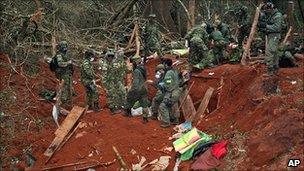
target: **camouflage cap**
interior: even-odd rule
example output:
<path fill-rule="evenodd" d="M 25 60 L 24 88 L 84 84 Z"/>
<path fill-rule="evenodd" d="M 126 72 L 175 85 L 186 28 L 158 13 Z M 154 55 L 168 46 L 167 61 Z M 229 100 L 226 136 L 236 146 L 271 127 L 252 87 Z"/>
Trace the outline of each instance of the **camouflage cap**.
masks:
<path fill-rule="evenodd" d="M 156 67 L 156 71 L 160 70 L 164 70 L 165 68 L 166 67 L 162 64 L 158 64 Z"/>
<path fill-rule="evenodd" d="M 59 42 L 58 46 L 59 48 L 62 47 L 67 47 L 68 45 L 67 41 L 63 41 Z"/>
<path fill-rule="evenodd" d="M 131 57 L 131 60 L 135 62 L 138 61 L 142 60 L 140 59 L 142 58 L 138 55 L 134 55 L 135 56 Z"/>

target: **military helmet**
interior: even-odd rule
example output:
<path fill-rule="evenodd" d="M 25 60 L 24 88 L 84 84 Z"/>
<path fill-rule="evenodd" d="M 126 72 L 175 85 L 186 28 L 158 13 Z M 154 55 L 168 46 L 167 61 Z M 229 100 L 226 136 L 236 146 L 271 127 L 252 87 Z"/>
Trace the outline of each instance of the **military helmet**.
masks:
<path fill-rule="evenodd" d="M 201 38 L 198 36 L 194 36 L 194 37 L 190 39 L 190 43 L 199 44 L 203 42 Z"/>
<path fill-rule="evenodd" d="M 163 70 L 165 69 L 165 66 L 162 64 L 158 64 L 156 67 L 156 71 Z"/>
<path fill-rule="evenodd" d="M 87 49 L 84 54 L 86 58 L 88 58 L 94 56 L 95 52 L 94 54 L 94 50 L 90 49 Z"/>
<path fill-rule="evenodd" d="M 113 49 L 112 51 L 111 49 L 107 51 L 105 55 L 106 59 L 107 58 L 111 57 L 114 58 L 114 54 L 115 55 L 113 51 Z"/>
<path fill-rule="evenodd" d="M 62 41 L 57 45 L 57 49 L 60 51 L 66 51 L 68 47 L 68 43 L 66 41 Z"/>
<path fill-rule="evenodd" d="M 131 57 L 131 59 L 134 63 L 135 62 L 141 61 L 141 57 L 138 55 L 133 55 L 135 56 Z"/>

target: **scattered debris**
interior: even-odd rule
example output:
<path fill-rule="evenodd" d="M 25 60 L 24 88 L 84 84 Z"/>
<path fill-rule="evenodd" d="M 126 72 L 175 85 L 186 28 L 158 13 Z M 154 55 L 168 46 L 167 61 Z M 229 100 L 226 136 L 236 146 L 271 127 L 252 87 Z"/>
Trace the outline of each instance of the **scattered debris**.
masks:
<path fill-rule="evenodd" d="M 297 84 L 297 81 L 291 81 L 292 86 L 293 85 Z"/>
<path fill-rule="evenodd" d="M 144 162 L 145 164 L 146 158 L 143 156 L 141 156 L 141 158 L 139 162 L 139 163 L 136 164 L 132 164 L 132 170 L 135 171 L 140 171 L 144 169 L 147 165 L 143 166 Z"/>
<path fill-rule="evenodd" d="M 212 72 L 209 72 L 208 75 L 210 76 L 212 76 L 216 73 Z"/>
<path fill-rule="evenodd" d="M 168 168 L 170 158 L 172 157 L 169 156 L 161 156 L 157 162 L 153 164 L 152 165 L 153 169 L 152 167 L 152 171 L 166 170 L 167 166 Z"/>
<path fill-rule="evenodd" d="M 133 155 L 137 154 L 137 152 L 133 149 L 131 149 L 130 153 Z"/>

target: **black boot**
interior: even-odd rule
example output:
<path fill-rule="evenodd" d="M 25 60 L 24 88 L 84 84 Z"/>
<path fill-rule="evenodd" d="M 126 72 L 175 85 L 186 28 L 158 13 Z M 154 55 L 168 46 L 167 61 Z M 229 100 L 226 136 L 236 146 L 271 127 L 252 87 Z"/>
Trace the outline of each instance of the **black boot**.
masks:
<path fill-rule="evenodd" d="M 141 121 L 145 124 L 148 123 L 148 118 L 147 117 L 143 117 L 143 121 Z"/>
<path fill-rule="evenodd" d="M 92 109 L 96 112 L 102 111 L 101 110 L 101 106 L 100 108 L 99 102 L 94 102 L 94 109 Z"/>
<path fill-rule="evenodd" d="M 124 109 L 123 115 L 126 117 L 132 117 L 131 110 L 132 109 Z"/>
<path fill-rule="evenodd" d="M 153 113 L 153 115 L 151 117 L 152 120 L 158 120 L 158 113 Z"/>

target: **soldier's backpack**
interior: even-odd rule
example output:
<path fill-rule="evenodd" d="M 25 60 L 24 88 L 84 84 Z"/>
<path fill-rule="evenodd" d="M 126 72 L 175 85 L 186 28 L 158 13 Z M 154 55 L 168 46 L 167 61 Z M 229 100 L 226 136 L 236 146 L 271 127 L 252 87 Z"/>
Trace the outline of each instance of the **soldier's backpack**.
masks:
<path fill-rule="evenodd" d="M 55 55 L 50 62 L 49 65 L 50 70 L 54 72 L 55 72 L 58 67 L 59 67 L 57 58 Z"/>

